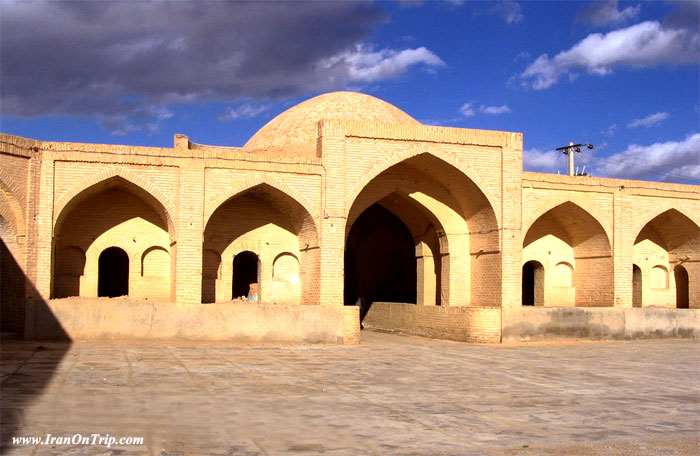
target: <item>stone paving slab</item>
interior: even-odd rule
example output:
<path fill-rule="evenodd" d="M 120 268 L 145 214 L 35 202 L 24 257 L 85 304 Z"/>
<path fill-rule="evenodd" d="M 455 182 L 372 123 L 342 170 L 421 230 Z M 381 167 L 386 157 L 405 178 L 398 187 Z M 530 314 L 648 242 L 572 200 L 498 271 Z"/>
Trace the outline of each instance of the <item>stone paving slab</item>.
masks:
<path fill-rule="evenodd" d="M 690 340 L 474 345 L 364 332 L 361 346 L 258 346 L 156 342 L 88 342 L 70 344 L 2 342 L 2 421 L 0 425 L 5 454 L 25 455 L 80 454 L 213 455 L 404 455 L 661 454 L 700 454 L 700 342 Z M 47 433 L 57 436 L 102 434 L 145 437 L 143 446 L 11 445 L 11 436 L 43 436 Z"/>

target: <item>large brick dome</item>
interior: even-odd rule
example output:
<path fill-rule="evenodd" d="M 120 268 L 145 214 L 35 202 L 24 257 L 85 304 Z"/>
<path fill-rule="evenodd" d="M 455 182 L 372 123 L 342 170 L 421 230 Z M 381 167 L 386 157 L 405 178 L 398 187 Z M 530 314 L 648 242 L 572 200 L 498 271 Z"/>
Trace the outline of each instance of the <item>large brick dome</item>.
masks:
<path fill-rule="evenodd" d="M 380 99 L 361 93 L 340 91 L 320 95 L 305 101 L 291 108 L 277 116 L 260 129 L 245 145 L 244 149 L 251 151 L 262 151 L 297 156 L 316 156 L 317 123 L 320 119 L 336 119 L 373 121 L 398 124 L 420 124 L 415 119 L 394 106 Z"/>

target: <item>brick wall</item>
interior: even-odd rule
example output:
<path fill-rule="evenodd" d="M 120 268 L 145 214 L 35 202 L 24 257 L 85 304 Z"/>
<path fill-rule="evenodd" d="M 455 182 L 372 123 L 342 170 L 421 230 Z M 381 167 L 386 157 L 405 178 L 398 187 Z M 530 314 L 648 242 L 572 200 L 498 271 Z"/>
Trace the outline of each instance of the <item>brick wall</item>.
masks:
<path fill-rule="evenodd" d="M 462 307 L 420 306 L 412 304 L 374 302 L 363 320 L 363 324 L 366 328 L 370 328 L 442 339 L 470 342 L 499 343 L 501 334 L 501 309 L 490 307 Z"/>
<path fill-rule="evenodd" d="M 418 282 L 415 289 L 422 308 L 521 307 L 522 264 L 534 259 L 543 265 L 545 281 L 544 306 L 600 306 L 633 307 L 633 263 L 641 268 L 642 307 L 674 307 L 676 292 L 676 271 L 687 270 L 690 307 L 700 308 L 700 190 L 696 186 L 522 172 L 522 134 L 357 120 L 322 119 L 318 124 L 315 154 L 286 150 L 204 146 L 190 142 L 186 136 L 176 135 L 174 148 L 161 148 L 50 142 L 0 135 L 0 214 L 14 232 L 13 256 L 28 278 L 26 293 L 43 295 L 93 294 L 99 251 L 116 243 L 129 253 L 133 268 L 134 295 L 192 303 L 227 298 L 233 254 L 242 249 L 252 249 L 261 257 L 261 297 L 280 302 L 342 306 L 345 239 L 356 217 L 377 202 L 399 217 L 414 237 Z M 298 261 L 298 278 L 274 279 L 274 263 L 281 253 L 291 255 Z M 107 227 L 105 220 L 124 215 L 119 206 L 141 222 Z M 426 319 L 458 310 L 416 310 Z M 155 272 L 143 274 L 149 251 L 154 253 Z M 24 309 L 25 321 L 32 321 L 34 312 L 30 299 Z M 77 264 L 86 259 L 82 276 Z"/>

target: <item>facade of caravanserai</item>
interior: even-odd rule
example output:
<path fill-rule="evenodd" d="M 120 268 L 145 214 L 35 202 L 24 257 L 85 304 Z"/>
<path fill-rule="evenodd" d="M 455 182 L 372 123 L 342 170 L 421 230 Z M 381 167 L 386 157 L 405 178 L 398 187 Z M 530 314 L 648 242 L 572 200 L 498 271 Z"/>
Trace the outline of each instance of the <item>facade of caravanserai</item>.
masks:
<path fill-rule="evenodd" d="M 360 93 L 336 92 L 312 98 L 275 117 L 242 147 L 205 146 L 176 134 L 173 149 L 41 141 L 0 134 L 1 331 L 27 339 L 161 339 L 307 343 L 357 343 L 361 326 L 460 341 L 491 342 L 559 337 L 622 338 L 670 336 L 700 337 L 700 186 L 522 172 L 523 136 L 519 133 L 426 126 L 384 101 Z"/>

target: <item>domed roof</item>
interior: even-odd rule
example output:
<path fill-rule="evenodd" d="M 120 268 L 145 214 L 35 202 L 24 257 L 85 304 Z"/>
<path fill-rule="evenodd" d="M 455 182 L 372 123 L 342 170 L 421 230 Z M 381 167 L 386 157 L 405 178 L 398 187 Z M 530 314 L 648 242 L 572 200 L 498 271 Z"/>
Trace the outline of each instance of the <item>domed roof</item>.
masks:
<path fill-rule="evenodd" d="M 382 100 L 365 94 L 341 91 L 323 94 L 305 101 L 291 108 L 277 116 L 255 133 L 243 147 L 249 151 L 261 150 L 296 156 L 316 156 L 317 123 L 322 119 L 335 119 L 373 121 L 400 124 L 421 124 L 401 110 Z"/>

